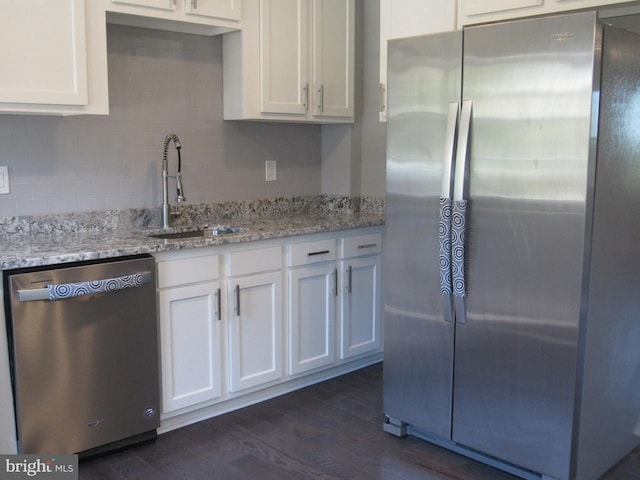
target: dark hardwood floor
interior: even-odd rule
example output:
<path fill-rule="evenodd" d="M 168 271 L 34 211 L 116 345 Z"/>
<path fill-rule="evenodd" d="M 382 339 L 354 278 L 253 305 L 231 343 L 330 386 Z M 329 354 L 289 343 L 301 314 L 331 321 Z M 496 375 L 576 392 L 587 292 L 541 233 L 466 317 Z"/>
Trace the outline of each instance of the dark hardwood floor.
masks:
<path fill-rule="evenodd" d="M 221 479 L 240 480 L 337 479 L 362 480 L 385 479 L 458 480 L 510 479 L 514 477 L 415 438 L 398 438 L 382 432 L 382 363 L 249 407 L 161 435 L 155 442 L 81 462 L 79 476 L 82 480 L 115 479 Z M 602 478 L 609 480 L 640 480 L 640 449 L 636 449 Z"/>

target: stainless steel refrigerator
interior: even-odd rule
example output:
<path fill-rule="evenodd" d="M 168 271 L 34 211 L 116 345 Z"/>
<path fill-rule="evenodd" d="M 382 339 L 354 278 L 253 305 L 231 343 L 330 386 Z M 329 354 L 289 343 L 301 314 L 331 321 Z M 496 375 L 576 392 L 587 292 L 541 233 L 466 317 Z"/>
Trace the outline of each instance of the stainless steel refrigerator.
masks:
<path fill-rule="evenodd" d="M 640 442 L 640 37 L 599 23 L 594 13 L 588 12 L 474 27 L 460 31 L 389 41 L 388 53 L 387 189 L 384 264 L 384 429 L 390 433 L 420 437 L 526 478 L 595 479 Z"/>

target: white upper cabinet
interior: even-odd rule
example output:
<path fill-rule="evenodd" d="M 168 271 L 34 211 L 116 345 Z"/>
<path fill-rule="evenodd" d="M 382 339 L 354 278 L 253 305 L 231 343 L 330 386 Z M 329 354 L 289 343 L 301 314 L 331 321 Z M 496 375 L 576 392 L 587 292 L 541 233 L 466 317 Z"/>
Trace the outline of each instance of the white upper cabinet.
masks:
<path fill-rule="evenodd" d="M 146 7 L 158 9 L 162 9 L 170 11 L 176 11 L 176 2 L 173 0 L 108 0 L 115 4 L 123 4 L 132 5 L 140 7 Z"/>
<path fill-rule="evenodd" d="M 333 123 L 353 123 L 354 93 L 355 0 L 247 0 L 243 6 L 242 31 L 223 36 L 224 78 L 224 119 L 253 119 L 298 122 Z"/>
<path fill-rule="evenodd" d="M 0 41 L 4 47 L 0 50 L 0 113 L 46 113 L 55 114 L 108 113 L 107 60 L 104 9 L 89 0 L 62 0 L 19 0 L 0 0 L 0 7 L 3 13 L 0 17 Z"/>
<path fill-rule="evenodd" d="M 241 0 L 105 0 L 108 13 L 108 20 L 112 23 L 203 35 L 216 35 L 239 28 L 241 16 Z"/>
<path fill-rule="evenodd" d="M 623 5 L 635 2 L 620 0 L 459 0 L 458 25 L 460 26 L 538 15 L 581 9 L 615 5 Z"/>
<path fill-rule="evenodd" d="M 283 282 L 281 269 L 282 251 L 280 245 L 232 252 L 227 255 L 227 298 L 229 327 L 229 391 L 233 393 L 281 380 L 283 376 L 283 320 L 282 315 L 283 293 Z"/>
<path fill-rule="evenodd" d="M 380 0 L 380 121 L 386 121 L 386 93 L 387 71 L 387 41 L 391 39 L 454 30 L 456 26 L 456 2 L 451 0 Z"/>
<path fill-rule="evenodd" d="M 185 11 L 187 15 L 194 15 L 212 18 L 220 18 L 232 20 L 241 20 L 241 0 L 185 0 Z"/>
<path fill-rule="evenodd" d="M 305 0 L 260 0 L 258 50 L 253 50 L 246 42 L 244 54 L 249 57 L 257 54 L 256 63 L 261 63 L 262 81 L 255 84 L 260 104 L 260 113 L 271 114 L 292 114 L 302 116 L 306 115 L 309 83 L 307 74 L 309 62 L 309 2 Z M 248 39 L 255 32 L 244 32 Z M 223 58 L 227 60 L 226 50 Z M 223 39 L 227 45 L 227 36 Z"/>
<path fill-rule="evenodd" d="M 353 90 L 354 54 L 354 28 L 355 2 L 351 0 L 313 0 L 312 55 L 312 74 L 314 91 L 312 96 L 314 100 L 311 110 L 314 117 L 330 117 L 353 118 L 354 110 Z"/>

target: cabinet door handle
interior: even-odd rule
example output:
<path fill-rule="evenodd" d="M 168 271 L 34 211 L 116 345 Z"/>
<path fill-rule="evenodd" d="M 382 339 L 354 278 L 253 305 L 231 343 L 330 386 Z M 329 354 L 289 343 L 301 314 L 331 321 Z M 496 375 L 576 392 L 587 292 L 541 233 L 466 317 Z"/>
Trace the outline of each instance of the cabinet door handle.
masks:
<path fill-rule="evenodd" d="M 319 102 L 318 106 L 319 112 L 323 113 L 324 101 L 324 85 L 322 84 L 318 90 L 319 96 Z"/>
<path fill-rule="evenodd" d="M 222 289 L 218 288 L 215 294 L 216 300 L 216 310 L 217 308 L 216 314 L 217 320 L 221 321 L 221 290 Z"/>
<path fill-rule="evenodd" d="M 352 267 L 350 264 L 347 269 L 347 291 L 350 295 L 352 292 Z"/>
<path fill-rule="evenodd" d="M 324 250 L 322 251 L 308 252 L 307 256 L 312 256 L 321 255 L 325 254 L 330 253 L 330 250 Z"/>
<path fill-rule="evenodd" d="M 198 6 L 197 0 L 191 0 L 192 9 L 195 10 L 199 7 Z"/>
<path fill-rule="evenodd" d="M 369 243 L 371 244 L 366 244 L 358 245 L 357 248 L 360 249 L 374 248 L 377 247 L 377 243 Z"/>
<path fill-rule="evenodd" d="M 236 316 L 240 317 L 240 286 L 236 284 L 235 291 L 235 308 Z"/>
<path fill-rule="evenodd" d="M 386 91 L 384 83 L 380 83 L 379 86 L 379 109 L 380 113 L 384 113 L 386 109 L 385 100 L 385 91 Z"/>
<path fill-rule="evenodd" d="M 334 270 L 334 294 L 337 298 L 338 294 L 338 270 L 336 267 Z"/>
<path fill-rule="evenodd" d="M 307 82 L 303 88 L 303 95 L 304 99 L 303 100 L 303 104 L 305 112 L 308 111 L 309 105 L 309 85 Z"/>

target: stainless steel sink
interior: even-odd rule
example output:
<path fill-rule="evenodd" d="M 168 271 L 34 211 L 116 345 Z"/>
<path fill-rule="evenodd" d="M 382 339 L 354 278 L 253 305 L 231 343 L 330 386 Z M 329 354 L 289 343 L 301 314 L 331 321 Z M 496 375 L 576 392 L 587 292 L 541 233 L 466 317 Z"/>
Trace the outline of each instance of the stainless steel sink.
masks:
<path fill-rule="evenodd" d="M 214 225 L 208 225 L 196 230 L 191 230 L 172 232 L 161 232 L 148 235 L 149 237 L 163 239 L 184 239 L 202 237 L 208 237 L 228 234 L 241 233 L 247 231 L 247 229 L 243 227 L 216 224 Z"/>

